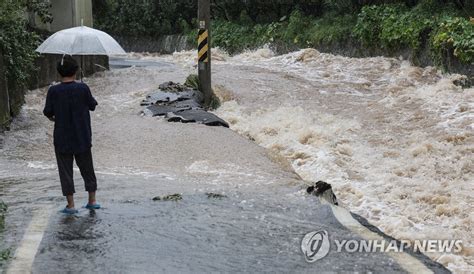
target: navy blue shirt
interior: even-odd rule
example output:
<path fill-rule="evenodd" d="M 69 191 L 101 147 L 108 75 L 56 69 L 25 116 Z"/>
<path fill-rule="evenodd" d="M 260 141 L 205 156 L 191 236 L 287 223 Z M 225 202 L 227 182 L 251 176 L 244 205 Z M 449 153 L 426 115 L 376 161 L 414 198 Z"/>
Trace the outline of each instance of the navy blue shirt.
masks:
<path fill-rule="evenodd" d="M 90 115 L 89 111 L 94 111 L 97 105 L 97 101 L 93 97 L 89 88 L 86 84 L 77 82 L 68 82 L 52 86 L 49 88 L 43 113 L 50 118 L 54 118 L 55 123 L 54 130 L 54 144 L 56 151 L 63 153 L 72 153 L 76 154 L 84 152 L 92 147 L 92 136 Z"/>

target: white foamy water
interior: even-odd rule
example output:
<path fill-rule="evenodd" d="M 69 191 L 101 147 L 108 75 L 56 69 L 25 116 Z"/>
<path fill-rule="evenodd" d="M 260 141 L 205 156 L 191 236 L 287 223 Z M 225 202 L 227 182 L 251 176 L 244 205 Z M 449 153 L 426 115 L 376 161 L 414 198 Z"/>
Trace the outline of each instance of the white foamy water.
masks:
<path fill-rule="evenodd" d="M 472 273 L 474 269 L 473 223 L 474 199 L 474 88 L 464 89 L 455 85 L 453 81 L 464 79 L 462 75 L 444 75 L 433 67 L 421 68 L 412 66 L 406 61 L 390 58 L 350 58 L 321 53 L 313 49 L 307 49 L 277 57 L 268 47 L 231 57 L 219 50 L 214 55 L 218 57 L 213 67 L 215 90 L 225 101 L 216 113 L 231 123 L 231 128 L 289 159 L 299 175 L 307 181 L 324 180 L 332 184 L 341 203 L 351 210 L 367 218 L 389 235 L 402 239 L 462 239 L 464 248 L 460 254 L 426 254 L 456 273 Z M 180 64 L 186 69 L 195 68 L 195 52 L 181 52 L 164 58 Z"/>

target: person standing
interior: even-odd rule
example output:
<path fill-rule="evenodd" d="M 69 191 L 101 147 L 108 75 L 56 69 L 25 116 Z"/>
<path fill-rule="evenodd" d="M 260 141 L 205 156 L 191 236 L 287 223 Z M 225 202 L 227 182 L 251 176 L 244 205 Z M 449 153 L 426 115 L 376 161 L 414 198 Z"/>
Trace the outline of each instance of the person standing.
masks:
<path fill-rule="evenodd" d="M 88 204 L 85 207 L 89 209 L 99 209 L 100 205 L 96 201 L 97 181 L 94 169 L 91 149 L 92 145 L 92 136 L 90 112 L 95 110 L 98 104 L 92 95 L 88 86 L 81 82 L 76 82 L 76 75 L 79 67 L 76 61 L 69 55 L 65 55 L 57 65 L 57 71 L 61 75 L 62 79 L 61 83 L 50 87 L 48 91 L 44 110 L 43 112 L 45 116 L 55 123 L 54 128 L 54 145 L 62 191 L 67 200 L 67 205 L 61 212 L 68 214 L 75 214 L 78 212 L 75 206 L 74 199 L 75 189 L 73 177 L 73 162 L 75 160 L 85 184 L 85 189 L 89 194 Z"/>

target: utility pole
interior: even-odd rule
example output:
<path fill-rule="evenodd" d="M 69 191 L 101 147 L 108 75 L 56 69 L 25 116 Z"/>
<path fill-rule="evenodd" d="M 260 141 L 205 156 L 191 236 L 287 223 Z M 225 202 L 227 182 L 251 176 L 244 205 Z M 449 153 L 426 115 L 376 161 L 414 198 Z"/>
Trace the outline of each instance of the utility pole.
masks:
<path fill-rule="evenodd" d="M 201 88 L 204 95 L 204 102 L 206 106 L 209 106 L 211 99 L 212 90 L 211 83 L 211 43 L 210 20 L 210 0 L 198 0 L 198 21 L 199 25 L 198 48 L 198 68 L 199 80 Z"/>

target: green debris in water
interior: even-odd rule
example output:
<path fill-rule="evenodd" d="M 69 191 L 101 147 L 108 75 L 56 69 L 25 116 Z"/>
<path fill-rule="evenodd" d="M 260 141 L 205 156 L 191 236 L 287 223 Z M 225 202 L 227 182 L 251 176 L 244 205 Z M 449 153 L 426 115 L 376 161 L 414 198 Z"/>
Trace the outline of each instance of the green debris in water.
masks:
<path fill-rule="evenodd" d="M 8 207 L 4 202 L 0 201 L 0 232 L 2 232 L 4 230 L 5 226 L 5 217 Z M 2 250 L 2 248 L 0 248 L 0 266 L 1 266 L 7 261 L 11 258 L 11 250 L 10 248 Z"/>
<path fill-rule="evenodd" d="M 6 261 L 11 258 L 11 249 L 10 248 L 0 251 L 0 265 L 2 265 L 4 261 Z"/>
<path fill-rule="evenodd" d="M 187 77 L 187 78 L 184 85 L 189 87 L 192 88 L 199 90 L 200 88 L 199 78 L 198 75 L 194 74 L 192 74 Z"/>
<path fill-rule="evenodd" d="M 206 194 L 209 200 L 210 199 L 220 199 L 227 198 L 227 196 L 222 194 L 212 193 L 206 193 Z"/>
<path fill-rule="evenodd" d="M 8 207 L 4 202 L 0 201 L 0 231 L 4 231 L 3 230 L 5 226 L 5 217 Z"/>
<path fill-rule="evenodd" d="M 155 201 L 177 201 L 182 200 L 182 195 L 180 194 L 172 194 L 162 197 L 158 196 L 153 198 L 152 200 Z"/>

